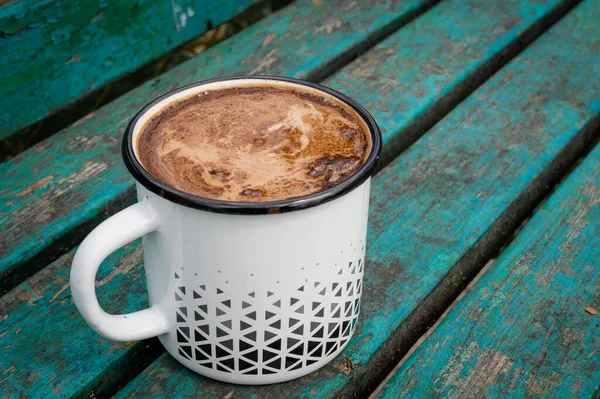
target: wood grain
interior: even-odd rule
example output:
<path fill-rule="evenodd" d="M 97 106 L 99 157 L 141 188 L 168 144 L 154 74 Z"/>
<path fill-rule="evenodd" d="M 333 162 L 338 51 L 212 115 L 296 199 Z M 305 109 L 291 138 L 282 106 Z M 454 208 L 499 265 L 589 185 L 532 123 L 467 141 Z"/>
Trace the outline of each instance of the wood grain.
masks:
<path fill-rule="evenodd" d="M 91 0 L 80 2 L 21 0 L 8 2 L 0 6 L 0 50 L 2 54 L 0 71 L 0 140 L 6 139 L 23 128 L 40 120 L 86 94 L 168 52 L 177 46 L 206 31 L 208 26 L 218 25 L 230 19 L 258 0 L 180 0 L 175 1 L 121 0 L 115 1 Z"/>
<path fill-rule="evenodd" d="M 432 334 L 404 363 L 380 392 L 379 398 L 419 397 L 424 398 L 485 398 L 500 397 L 523 398 L 591 398 L 600 387 L 600 317 L 586 311 L 588 307 L 600 309 L 600 145 L 594 150 L 532 218 L 498 260 Z"/>
<path fill-rule="evenodd" d="M 440 293 L 437 287 L 447 287 L 447 276 L 483 241 L 486 248 L 468 260 L 467 266 L 475 267 L 510 234 L 523 215 L 513 212 L 515 203 L 527 213 L 543 196 L 545 187 L 557 179 L 590 138 L 593 126 L 590 121 L 597 112 L 599 68 L 581 68 L 596 61 L 599 53 L 589 51 L 599 44 L 591 38 L 580 50 L 568 52 L 575 58 L 556 57 L 570 47 L 556 49 L 551 42 L 562 35 L 575 41 L 593 27 L 585 24 L 576 29 L 568 18 L 538 41 L 524 54 L 470 97 L 435 128 L 377 176 L 373 185 L 368 254 L 362 317 L 357 334 L 343 354 L 317 373 L 283 385 L 246 388 L 214 383 L 186 371 L 168 356 L 163 356 L 120 395 L 180 397 L 214 396 L 247 397 L 254 395 L 270 397 L 329 397 L 365 395 L 401 354 L 403 345 L 410 346 L 435 315 L 426 299 L 430 297 L 452 297 L 452 288 Z M 72 306 L 46 310 L 47 302 L 37 301 L 30 304 L 25 292 L 49 287 L 43 298 L 69 299 L 65 284 L 51 284 L 54 278 L 67 275 L 70 259 L 68 255 L 56 263 L 63 271 L 41 272 L 8 294 L 6 303 L 14 303 L 0 323 L 0 330 L 12 346 L 0 372 L 8 377 L 2 384 L 12 383 L 10 393 L 18 397 L 21 388 L 29 396 L 47 394 L 48 388 L 61 389 L 65 396 L 91 389 L 100 381 L 111 388 L 121 382 L 118 372 L 137 364 L 129 360 L 140 344 L 124 347 L 102 339 L 87 327 Z M 121 312 L 143 308 L 143 280 L 123 278 L 107 282 L 100 293 L 103 304 L 112 303 Z M 81 345 L 71 345 L 68 358 L 58 345 L 37 345 L 36 337 L 50 336 L 57 329 Z M 105 274 L 118 264 L 138 264 L 140 247 L 132 247 L 105 262 Z M 40 331 L 23 340 L 12 339 L 17 328 Z M 64 372 L 65 368 L 86 368 L 93 363 L 95 374 Z M 27 362 L 30 347 L 35 347 L 36 362 Z M 552 84 L 564 73 L 575 77 Z M 556 105 L 545 107 L 544 100 L 556 99 Z M 40 384 L 27 380 L 31 374 L 38 376 Z M 463 279 L 457 278 L 449 283 L 459 287 Z M 59 328 L 62 323 L 73 327 L 64 331 Z M 489 100 L 490 107 L 481 107 L 481 102 Z M 127 272 L 134 277 L 140 269 Z"/>
<path fill-rule="evenodd" d="M 326 81 L 326 85 L 333 87 L 356 99 L 370 110 L 382 129 L 384 146 L 383 163 L 391 161 L 427 131 L 454 107 L 505 63 L 511 59 L 542 32 L 574 6 L 577 2 L 538 2 L 513 0 L 504 2 L 452 1 L 441 4 L 377 46 L 367 54 Z"/>
<path fill-rule="evenodd" d="M 91 228 L 117 209 L 133 201 L 133 181 L 123 166 L 120 157 L 120 136 L 131 115 L 148 100 L 183 84 L 211 77 L 244 73 L 267 73 L 289 75 L 314 80 L 326 75 L 356 51 L 424 7 L 423 2 L 361 3 L 331 2 L 325 7 L 306 1 L 287 8 L 145 86 L 134 91 L 0 167 L 0 173 L 10 184 L 0 188 L 0 210 L 6 215 L 0 221 L 0 280 L 4 287 L 12 287 L 81 240 Z M 508 56 L 514 53 L 563 13 L 574 1 L 553 0 L 543 3 L 532 0 L 481 3 L 474 1 L 460 0 L 442 4 L 416 20 L 405 33 L 402 28 L 370 53 L 324 83 L 347 92 L 371 109 L 384 130 L 386 143 L 394 146 L 405 147 L 459 101 L 476 85 L 494 72 Z M 405 47 L 423 55 L 405 62 Z M 470 10 L 468 16 L 472 24 L 464 24 L 465 14 L 460 9 Z M 429 38 L 438 36 L 439 42 Z"/>
<path fill-rule="evenodd" d="M 0 178 L 11 183 L 0 188 L 0 292 L 4 292 L 76 244 L 96 225 L 110 214 L 133 201 L 133 181 L 122 164 L 120 146 L 122 132 L 132 116 L 148 102 L 168 91 L 189 83 L 216 77 L 243 74 L 271 74 L 288 75 L 313 79 L 354 54 L 363 46 L 369 45 L 428 6 L 431 0 L 381 0 L 368 4 L 338 0 L 319 6 L 309 0 L 303 0 L 270 16 L 226 41 L 80 120 L 73 125 L 0 166 Z"/>
<path fill-rule="evenodd" d="M 43 398 L 88 397 L 91 392 L 101 396 L 114 392 L 116 382 L 140 372 L 148 361 L 154 359 L 162 350 L 158 343 L 146 341 L 137 343 L 112 342 L 102 338 L 91 331 L 78 312 L 72 300 L 69 285 L 69 273 L 74 252 L 73 250 L 0 299 L 0 347 L 4 348 L 0 359 L 0 393 L 2 398 Z M 96 287 L 101 304 L 110 313 L 122 313 L 124 307 L 132 310 L 145 308 L 147 300 L 142 263 L 142 247 L 137 242 L 113 253 L 99 270 Z"/>
<path fill-rule="evenodd" d="M 274 386 L 248 387 L 225 385 L 200 378 L 184 369 L 168 355 L 163 355 L 122 391 L 116 397 L 236 397 L 314 397 L 319 398 L 364 397 L 373 384 L 416 340 L 435 314 L 429 298 L 450 300 L 461 291 L 472 274 L 482 267 L 553 184 L 559 180 L 566 163 L 575 161 L 600 128 L 600 66 L 597 49 L 600 45 L 600 18 L 596 18 L 600 1 L 591 1 L 577 8 L 469 97 L 406 152 L 378 175 L 373 185 L 362 315 L 356 334 L 343 354 L 319 371 L 295 381 Z"/>

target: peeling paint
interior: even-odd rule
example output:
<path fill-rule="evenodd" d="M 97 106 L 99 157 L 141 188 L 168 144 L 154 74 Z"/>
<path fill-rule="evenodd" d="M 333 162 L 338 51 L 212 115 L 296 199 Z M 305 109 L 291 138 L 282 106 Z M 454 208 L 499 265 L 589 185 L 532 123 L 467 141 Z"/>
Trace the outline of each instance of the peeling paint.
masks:
<path fill-rule="evenodd" d="M 55 176 L 48 176 L 43 178 L 28 186 L 28 187 L 21 191 L 15 194 L 15 196 L 20 197 L 31 195 L 33 191 L 41 188 L 45 188 L 47 186 L 53 181 L 54 177 Z"/>

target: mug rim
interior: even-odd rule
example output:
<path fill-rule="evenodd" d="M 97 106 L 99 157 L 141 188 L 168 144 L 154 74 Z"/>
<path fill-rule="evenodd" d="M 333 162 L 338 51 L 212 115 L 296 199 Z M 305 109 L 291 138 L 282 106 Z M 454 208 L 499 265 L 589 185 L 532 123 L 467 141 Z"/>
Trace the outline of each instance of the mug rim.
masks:
<path fill-rule="evenodd" d="M 150 102 L 137 112 L 125 129 L 122 145 L 122 154 L 125 165 L 134 178 L 142 185 L 155 194 L 172 202 L 188 207 L 216 213 L 245 215 L 272 214 L 290 212 L 310 208 L 336 199 L 352 191 L 373 175 L 379 162 L 382 149 L 382 139 L 381 132 L 374 119 L 364 107 L 349 97 L 329 87 L 295 78 L 259 75 L 255 76 L 238 76 L 205 80 L 183 86 L 168 92 Z M 179 190 L 157 179 L 145 169 L 135 154 L 133 135 L 136 124 L 143 115 L 158 103 L 176 94 L 196 87 L 218 82 L 232 82 L 237 80 L 267 80 L 287 82 L 300 85 L 326 93 L 345 103 L 358 113 L 368 127 L 371 137 L 371 152 L 365 161 L 357 171 L 341 183 L 320 191 L 306 195 L 282 200 L 258 202 L 248 202 L 221 200 L 202 197 Z"/>

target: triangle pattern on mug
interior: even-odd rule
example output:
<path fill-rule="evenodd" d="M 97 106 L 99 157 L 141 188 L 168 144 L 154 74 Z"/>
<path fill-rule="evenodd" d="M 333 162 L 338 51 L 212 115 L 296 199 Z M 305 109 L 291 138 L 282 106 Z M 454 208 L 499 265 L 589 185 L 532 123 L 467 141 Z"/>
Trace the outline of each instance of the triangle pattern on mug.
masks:
<path fill-rule="evenodd" d="M 297 370 L 311 365 L 330 356 L 343 347 L 355 331 L 360 310 L 360 298 L 362 289 L 363 259 L 358 260 L 335 268 L 336 281 L 327 283 L 308 279 L 293 290 L 284 291 L 275 284 L 269 290 L 248 292 L 244 294 L 228 292 L 228 285 L 212 287 L 205 283 L 194 287 L 185 287 L 180 273 L 175 273 L 176 335 L 179 357 L 207 368 L 226 373 L 241 373 L 247 375 L 267 375 Z"/>

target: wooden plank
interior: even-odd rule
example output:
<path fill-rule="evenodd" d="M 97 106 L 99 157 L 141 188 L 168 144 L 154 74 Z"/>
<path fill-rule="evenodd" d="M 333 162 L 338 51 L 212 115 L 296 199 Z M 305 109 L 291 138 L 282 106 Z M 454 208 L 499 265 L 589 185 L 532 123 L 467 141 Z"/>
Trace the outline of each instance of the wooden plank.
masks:
<path fill-rule="evenodd" d="M 2 398 L 15 398 L 88 397 L 91 392 L 105 398 L 116 390 L 115 383 L 127 377 L 131 378 L 162 351 L 158 343 L 149 341 L 137 343 L 110 342 L 92 333 L 77 311 L 72 301 L 68 283 L 71 262 L 74 254 L 73 250 L 0 299 L 0 347 L 4 349 L 0 361 L 0 390 Z M 123 305 L 132 310 L 144 308 L 147 303 L 142 262 L 141 245 L 134 243 L 116 252 L 109 257 L 99 271 L 97 289 L 102 304 L 109 312 L 120 313 Z"/>
<path fill-rule="evenodd" d="M 353 2 L 351 6 L 333 3 L 319 7 L 307 0 L 280 12 L 145 86 L 101 109 L 94 115 L 0 166 L 0 173 L 10 184 L 0 188 L 0 210 L 6 215 L 0 222 L 0 241 L 6 244 L 0 248 L 0 285 L 13 286 L 74 245 L 98 222 L 133 198 L 133 184 L 120 159 L 120 136 L 132 113 L 149 99 L 177 86 L 206 78 L 241 73 L 263 73 L 284 74 L 315 80 L 325 75 L 375 36 L 423 7 L 422 3 L 408 2 L 379 7 Z M 384 130 L 387 144 L 405 146 L 459 101 L 474 87 L 575 3 L 571 0 L 552 0 L 546 3 L 529 0 L 513 0 L 509 3 L 490 2 L 480 7 L 473 1 L 456 0 L 449 6 L 441 3 L 431 17 L 427 12 L 406 32 L 402 29 L 348 69 L 342 72 L 341 78 L 325 81 L 329 85 L 345 90 L 371 109 Z M 441 42 L 419 38 L 418 52 L 425 55 L 408 64 L 393 56 L 411 43 L 419 31 L 441 38 Z M 406 112 L 405 107 L 415 105 L 415 113 Z M 468 15 L 452 7 L 469 9 Z M 469 21 L 482 21 L 465 24 L 465 15 L 470 17 Z M 447 73 L 440 73 L 440 65 L 447 69 Z M 410 104 L 402 102 L 403 98 L 412 99 Z M 379 94 L 387 101 L 378 101 Z"/>
<path fill-rule="evenodd" d="M 597 50 L 600 45 L 600 0 L 592 0 L 577 8 L 469 97 L 406 152 L 377 175 L 373 187 L 361 321 L 354 337 L 341 355 L 319 371 L 289 383 L 269 386 L 231 386 L 202 379 L 187 371 L 168 355 L 163 355 L 120 392 L 116 397 L 190 397 L 194 396 L 247 398 L 254 397 L 314 397 L 319 398 L 364 397 L 408 349 L 496 251 L 566 170 L 600 130 L 600 54 Z"/>
<path fill-rule="evenodd" d="M 455 131 L 478 107 L 480 99 L 472 99 L 455 111 L 459 116 L 450 118 L 416 144 L 415 148 L 376 177 L 373 188 L 365 298 L 363 304 L 363 315 L 371 316 L 361 322 L 358 334 L 344 354 L 328 367 L 308 377 L 279 387 L 289 389 L 293 395 L 323 389 L 323 396 L 334 396 L 345 390 L 355 390 L 356 395 L 364 394 L 376 383 L 381 370 L 393 364 L 395 351 L 410 343 L 411 335 L 404 330 L 423 328 L 436 313 L 424 299 L 437 285 L 452 265 L 477 242 L 487 242 L 489 247 L 502 240 L 519 220 L 519 213 L 503 217 L 516 197 L 525 214 L 543 194 L 543 189 L 556 175 L 546 175 L 546 170 L 562 171 L 571 159 L 561 155 L 558 162 L 552 160 L 561 150 L 571 157 L 578 156 L 577 145 L 586 141 L 588 129 L 577 135 L 582 123 L 594 114 L 593 110 L 582 110 L 578 120 L 563 121 L 554 128 L 551 120 L 537 126 L 536 100 L 532 97 L 522 104 L 518 100 L 523 92 L 512 87 L 505 89 L 503 77 L 525 69 L 522 61 L 505 74 L 494 78 L 479 95 L 491 95 L 501 87 L 509 92 L 513 103 L 532 106 L 516 112 L 509 107 L 490 118 L 491 109 L 483 110 L 477 122 L 480 126 L 498 117 L 498 127 L 531 120 L 534 129 L 531 139 L 518 148 L 514 142 L 519 136 L 510 136 L 507 142 L 499 131 L 487 139 L 475 126 L 468 136 Z M 64 284 L 51 285 L 56 276 L 67 276 L 70 259 L 69 255 L 57 262 L 64 271 L 41 272 L 6 296 L 0 303 L 0 309 L 7 308 L 6 302 L 16 302 L 0 325 L 16 326 L 5 335 L 14 337 L 14 328 L 22 328 L 21 333 L 40 328 L 35 314 L 45 314 L 45 331 L 52 331 L 62 323 L 74 326 L 63 335 L 77 331 L 76 340 L 80 345 L 71 345 L 68 360 L 59 345 L 36 345 L 38 363 L 24 367 L 20 359 L 28 359 L 28 348 L 34 345 L 29 339 L 14 340 L 5 365 L 19 364 L 10 373 L 9 379 L 31 383 L 31 391 L 68 386 L 62 392 L 73 392 L 78 385 L 90 389 L 97 380 L 114 387 L 118 371 L 128 369 L 130 356 L 145 343 L 124 348 L 100 338 L 85 326 L 73 307 L 48 308 L 48 301 L 29 302 L 26 291 L 38 291 L 49 285 L 43 298 L 69 298 L 60 293 Z M 230 391 L 218 391 L 218 385 L 195 386 L 204 380 L 189 374 L 189 380 L 180 375 L 181 368 L 167 356 L 150 369 L 157 376 L 155 393 L 168 395 L 174 384 L 204 393 L 224 396 Z M 571 98 L 571 102 L 559 102 L 564 109 L 545 110 L 550 116 L 554 112 L 574 112 L 577 102 L 584 108 L 597 91 L 597 84 L 586 85 L 595 80 L 596 69 L 557 89 L 556 99 Z M 139 310 L 143 280 L 122 278 L 103 284 L 105 294 L 132 293 L 118 298 L 99 295 L 123 311 Z M 479 179 L 480 165 L 475 174 L 469 171 L 469 164 L 481 165 L 486 160 L 495 162 L 490 168 L 498 168 L 490 178 L 502 176 L 506 168 L 509 174 L 492 188 L 488 195 L 494 202 L 485 218 L 478 216 L 488 206 L 485 198 L 469 199 L 488 183 Z M 539 84 L 544 89 L 562 67 L 549 54 L 531 67 L 546 72 Z M 93 362 L 96 374 L 73 382 L 79 374 L 62 372 L 68 363 L 73 369 L 88 368 L 88 362 Z M 593 62 L 598 54 L 588 53 L 584 58 L 565 65 L 565 71 L 576 70 L 587 62 Z M 133 264 L 141 262 L 140 254 L 131 249 L 120 264 Z M 436 250 L 452 239 L 454 233 L 463 239 L 442 253 Z M 140 385 L 145 380 L 143 376 L 127 390 L 145 395 Z M 261 395 L 282 395 L 264 387 L 255 392 Z M 108 270 L 117 265 L 120 255 L 104 263 Z M 26 381 L 30 373 L 40 376 L 39 384 Z M 546 89 L 537 98 L 556 98 Z M 509 223 L 502 232 L 494 228 L 497 223 Z M 424 320 L 409 319 L 410 314 L 420 314 Z M 459 58 L 463 52 L 448 55 L 448 59 Z M 473 264 L 486 256 L 480 254 L 472 259 Z M 441 7 L 440 18 L 451 14 Z M 235 391 L 244 397 L 254 391 Z M 568 97 L 570 89 L 577 89 L 575 97 Z M 515 82 L 516 86 L 529 80 L 525 77 Z M 115 370 L 110 367 L 117 363 L 125 367 Z M 388 79 L 384 75 L 379 83 L 384 86 Z M 402 336 L 392 335 L 398 326 Z M 431 207 L 431 215 L 421 219 Z M 494 102 L 503 96 L 494 94 Z M 508 163 L 514 159 L 514 166 L 510 169 Z M 455 2 L 449 9 L 458 9 Z M 353 69 L 351 64 L 343 73 Z M 438 157 L 442 163 L 435 167 Z M 383 118 L 382 125 L 390 126 Z M 538 134 L 547 129 L 547 135 Z"/>
<path fill-rule="evenodd" d="M 323 6 L 321 2 L 301 0 L 193 59 L 107 105 L 68 128 L 0 166 L 0 176 L 11 183 L 0 187 L 0 269 L 0 292 L 4 292 L 79 242 L 91 228 L 133 199 L 133 181 L 122 164 L 120 148 L 122 132 L 133 114 L 151 100 L 168 91 L 192 82 L 216 77 L 240 74 L 275 74 L 317 79 L 364 47 L 368 46 L 427 7 L 432 0 L 408 0 L 382 1 L 374 5 L 358 2 L 335 1 Z"/>
<path fill-rule="evenodd" d="M 164 54 L 181 44 L 206 31 L 208 24 L 215 25 L 223 23 L 250 6 L 258 0 L 210 0 L 138 1 L 120 0 L 108 2 L 100 0 L 78 2 L 23 0 L 2 2 L 0 6 L 0 46 L 2 57 L 0 70 L 0 141 L 9 137 L 23 128 L 38 121 L 88 93 Z"/>
<path fill-rule="evenodd" d="M 600 311 L 600 284 L 598 278 L 600 267 L 600 145 L 594 150 L 533 217 L 492 267 L 448 315 L 434 332 L 400 367 L 379 394 L 378 398 L 422 397 L 426 395 L 445 398 L 486 397 L 512 397 L 591 398 L 600 387 L 600 315 L 594 315 L 590 308 Z"/>

